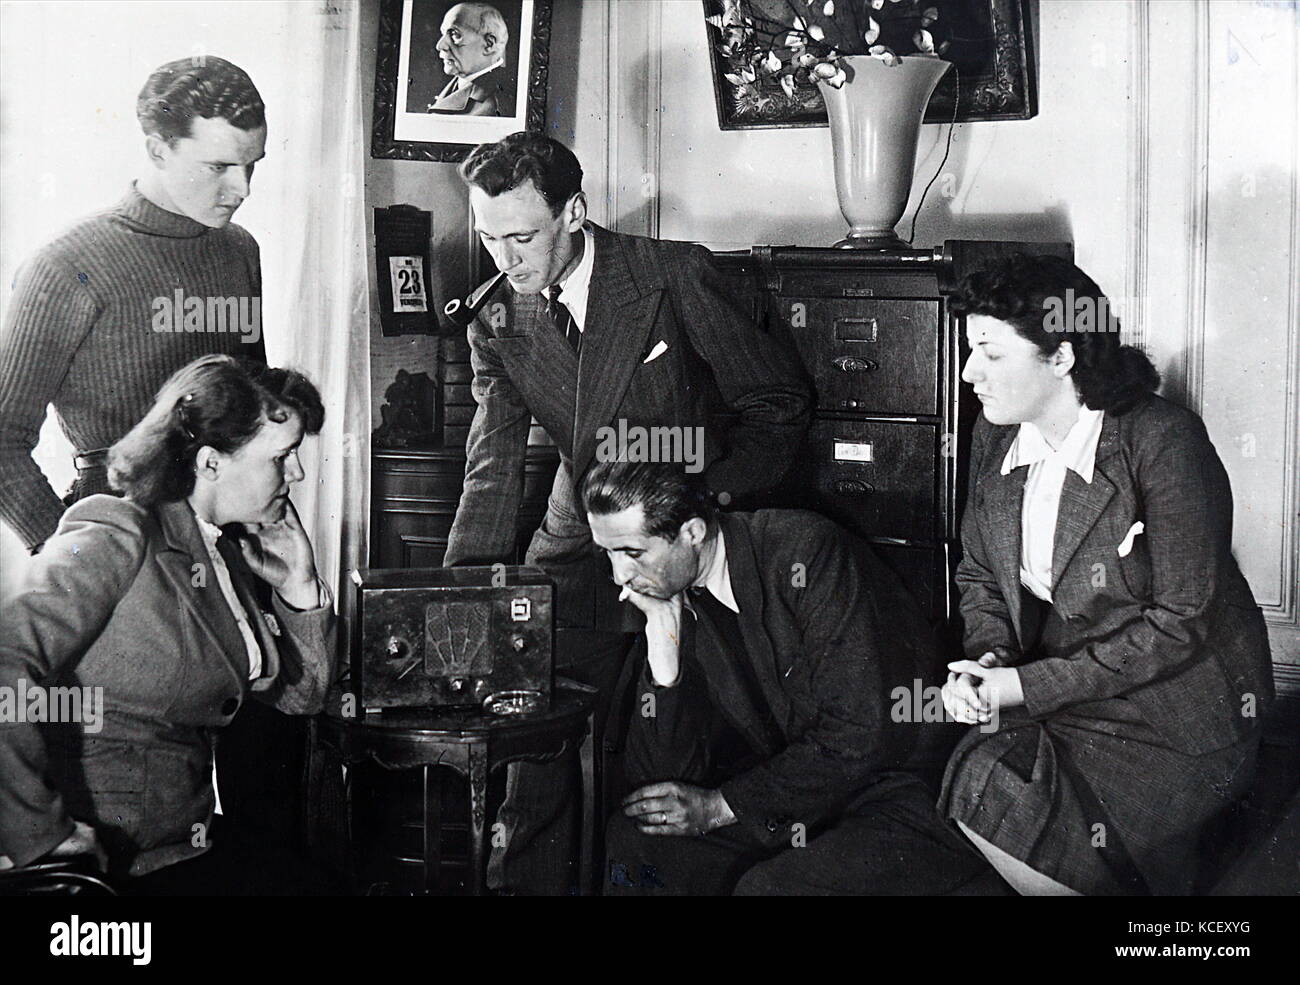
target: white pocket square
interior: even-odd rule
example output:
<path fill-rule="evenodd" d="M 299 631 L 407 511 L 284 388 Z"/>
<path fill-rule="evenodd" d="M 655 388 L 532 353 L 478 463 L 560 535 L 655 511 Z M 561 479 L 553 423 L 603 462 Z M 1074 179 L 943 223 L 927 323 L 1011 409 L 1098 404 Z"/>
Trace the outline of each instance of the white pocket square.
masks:
<path fill-rule="evenodd" d="M 668 350 L 668 344 L 663 340 L 659 340 L 651 350 L 647 356 L 642 362 L 644 364 L 648 363 L 656 359 Z"/>
<path fill-rule="evenodd" d="M 1137 521 L 1131 527 L 1118 547 L 1118 556 L 1122 558 L 1128 556 L 1132 549 L 1136 537 L 1144 532 L 1144 523 L 1141 521 Z"/>

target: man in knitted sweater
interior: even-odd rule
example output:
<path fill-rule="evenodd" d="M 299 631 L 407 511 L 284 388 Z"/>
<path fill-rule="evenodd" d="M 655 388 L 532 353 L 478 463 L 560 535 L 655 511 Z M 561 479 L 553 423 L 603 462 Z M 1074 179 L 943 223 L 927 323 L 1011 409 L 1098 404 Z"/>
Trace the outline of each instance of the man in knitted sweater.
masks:
<path fill-rule="evenodd" d="M 266 130 L 263 101 L 248 75 L 230 62 L 211 57 L 181 59 L 162 66 L 151 75 L 136 100 L 149 166 L 119 203 L 76 224 L 34 254 L 16 276 L 0 342 L 0 517 L 35 551 L 54 532 L 66 503 L 107 489 L 105 451 L 144 415 L 161 384 L 176 370 L 205 353 L 223 353 L 262 360 L 260 259 L 256 240 L 230 220 L 247 195 L 255 163 L 264 156 Z M 66 500 L 61 500 L 31 457 L 50 403 L 77 454 L 78 477 Z"/>

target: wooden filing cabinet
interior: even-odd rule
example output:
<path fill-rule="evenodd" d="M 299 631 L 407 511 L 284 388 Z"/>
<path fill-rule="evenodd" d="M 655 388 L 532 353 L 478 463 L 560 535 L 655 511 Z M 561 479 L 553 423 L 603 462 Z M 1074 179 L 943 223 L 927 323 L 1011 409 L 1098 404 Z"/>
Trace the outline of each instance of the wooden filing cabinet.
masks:
<path fill-rule="evenodd" d="M 428 449 L 377 449 L 372 452 L 371 567 L 441 567 L 463 482 L 466 463 L 464 448 L 445 447 Z M 516 563 L 520 563 L 532 534 L 540 524 L 559 456 L 553 447 L 529 447 L 526 463 L 524 502 L 516 521 L 517 543 Z"/>
<path fill-rule="evenodd" d="M 789 476 L 765 504 L 811 509 L 829 516 L 872 543 L 937 621 L 951 623 L 957 612 L 952 577 L 958 557 L 958 524 L 963 500 L 970 431 L 979 407 L 959 380 L 965 342 L 963 319 L 950 310 L 949 297 L 962 277 L 999 256 L 1018 250 L 1073 255 L 1069 244 L 951 241 L 938 248 L 873 252 L 828 249 L 756 247 L 747 253 L 716 253 L 717 262 L 759 322 L 776 331 L 788 330 L 815 388 L 814 418 Z"/>
<path fill-rule="evenodd" d="M 372 455 L 371 489 L 370 566 L 375 567 L 416 567 L 441 566 L 462 488 L 466 464 L 465 446 L 476 406 L 471 393 L 472 372 L 469 343 L 463 336 L 444 339 L 439 375 L 441 432 L 433 436 L 436 447 L 416 449 L 373 448 Z M 557 451 L 539 426 L 533 425 L 526 459 L 524 497 L 516 522 L 517 543 L 514 563 L 522 563 L 526 548 L 543 515 L 559 459 Z"/>

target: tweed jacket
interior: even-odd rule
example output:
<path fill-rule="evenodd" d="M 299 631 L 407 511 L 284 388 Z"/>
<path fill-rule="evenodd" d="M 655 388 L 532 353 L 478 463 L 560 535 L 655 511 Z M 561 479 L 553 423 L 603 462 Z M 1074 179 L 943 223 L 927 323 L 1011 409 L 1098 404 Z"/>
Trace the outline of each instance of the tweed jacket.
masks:
<path fill-rule="evenodd" d="M 789 340 L 761 330 L 728 292 L 707 250 L 695 245 L 616 234 L 593 225 L 594 261 L 580 360 L 550 320 L 541 295 L 522 295 L 503 287 L 500 301 L 488 302 L 468 331 L 474 375 L 472 391 L 478 405 L 468 438 L 466 478 L 446 555 L 446 564 L 503 561 L 511 556 L 531 417 L 535 417 L 553 439 L 574 482 L 578 483 L 595 457 L 603 425 L 704 427 L 704 476 L 711 489 L 736 497 L 774 486 L 788 470 L 808 424 L 812 390 Z"/>
<path fill-rule="evenodd" d="M 247 650 L 216 577 L 191 508 L 184 500 L 147 509 L 127 499 L 96 494 L 72 506 L 42 552 L 32 560 L 17 596 L 6 603 L 0 628 L 0 685 L 16 688 L 21 678 L 33 685 L 103 688 L 103 720 L 99 729 L 12 721 L 0 724 L 0 852 L 21 866 L 55 848 L 71 831 L 74 817 L 93 826 L 109 853 L 111 866 L 139 875 L 205 850 L 196 832 L 209 829 L 215 800 L 210 779 L 214 737 L 250 695 L 290 714 L 318 712 L 335 671 L 334 614 L 329 607 L 297 612 L 273 595 L 270 618 L 255 599 L 255 578 L 237 550 L 222 552 L 263 654 L 262 675 L 250 683 Z"/>
<path fill-rule="evenodd" d="M 719 519 L 750 674 L 737 674 L 699 642 L 703 632 L 684 618 L 681 681 L 673 687 L 651 689 L 643 669 L 641 687 L 655 694 L 655 715 L 642 715 L 643 701 L 636 702 L 628 735 L 629 778 L 635 783 L 675 779 L 701 784 L 710 773 L 709 706 L 722 710 L 756 755 L 754 762 L 719 785 L 742 830 L 757 842 L 773 847 L 790 843 L 792 823 L 801 822 L 807 830 L 833 821 L 884 772 L 908 767 L 919 747 L 923 723 L 895 720 L 891 710 L 899 687 L 911 692 L 917 680 L 929 677 L 935 662 L 933 636 L 919 607 L 870 549 L 827 518 L 804 510 L 764 510 L 722 514 Z M 645 659 L 645 635 L 640 636 L 632 658 Z M 756 694 L 738 681 L 752 675 Z"/>
<path fill-rule="evenodd" d="M 1027 712 L 1036 719 L 1106 699 L 1127 698 L 1173 748 L 1195 755 L 1221 749 L 1254 734 L 1273 693 L 1268 641 L 1262 615 L 1231 553 L 1232 499 L 1227 475 L 1199 417 L 1167 400 L 1151 395 L 1125 414 L 1106 413 L 1091 484 L 1067 470 L 1055 533 L 1051 588 L 1053 605 L 1068 630 L 1062 651 L 1019 667 Z M 975 425 L 970 463 L 971 491 L 962 525 L 963 557 L 957 571 L 966 655 L 973 658 L 1001 646 L 1013 662 L 1023 659 L 1025 646 L 1019 577 L 1022 499 L 1028 466 L 1001 475 L 1001 465 L 1018 428 L 990 425 L 982 416 Z"/>

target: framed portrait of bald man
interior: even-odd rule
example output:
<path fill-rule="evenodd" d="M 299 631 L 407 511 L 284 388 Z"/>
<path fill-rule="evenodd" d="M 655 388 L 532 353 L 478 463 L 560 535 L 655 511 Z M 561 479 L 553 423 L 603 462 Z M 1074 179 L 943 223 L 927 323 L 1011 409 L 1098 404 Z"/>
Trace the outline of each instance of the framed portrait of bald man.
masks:
<path fill-rule="evenodd" d="M 540 130 L 544 126 L 551 0 L 491 0 L 487 2 L 447 0 L 384 0 L 381 6 L 376 67 L 375 106 L 371 153 L 374 157 L 458 162 L 478 143 L 494 141 L 518 130 Z"/>

